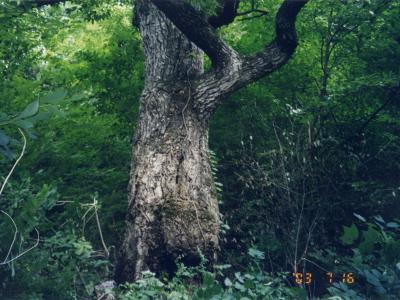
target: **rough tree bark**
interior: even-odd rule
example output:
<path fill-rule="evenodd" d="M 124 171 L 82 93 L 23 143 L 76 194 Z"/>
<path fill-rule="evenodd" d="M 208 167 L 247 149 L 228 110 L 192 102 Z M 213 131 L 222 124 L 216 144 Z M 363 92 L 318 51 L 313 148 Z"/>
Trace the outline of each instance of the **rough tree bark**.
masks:
<path fill-rule="evenodd" d="M 136 5 L 136 13 L 139 18 L 139 26 L 142 37 L 146 59 L 146 76 L 145 87 L 140 100 L 140 115 L 134 143 L 126 232 L 119 269 L 116 276 L 123 276 L 123 280 L 133 280 L 145 269 L 156 271 L 173 269 L 174 259 L 183 254 L 188 261 L 196 259 L 198 249 L 211 257 L 218 247 L 218 207 L 213 190 L 212 179 L 207 153 L 207 120 L 199 118 L 193 109 L 193 92 L 190 79 L 203 73 L 202 52 L 193 44 L 166 18 L 164 14 L 148 1 L 138 1 Z"/>
<path fill-rule="evenodd" d="M 176 258 L 181 257 L 190 265 L 199 262 L 199 250 L 211 261 L 215 260 L 218 249 L 219 213 L 208 156 L 208 122 L 221 100 L 233 91 L 270 73 L 286 63 L 295 50 L 297 42 L 294 24 L 297 14 L 307 1 L 303 0 L 284 1 L 276 17 L 276 38 L 261 52 L 251 57 L 242 57 L 218 37 L 215 29 L 233 21 L 237 13 L 239 0 L 221 0 L 221 10 L 217 15 L 210 18 L 183 0 L 137 0 L 135 8 L 136 19 L 143 41 L 146 60 L 145 87 L 140 100 L 139 124 L 135 133 L 125 235 L 116 272 L 117 282 L 132 281 L 137 279 L 142 271 L 149 270 L 158 273 L 164 271 L 173 272 Z M 202 66 L 204 53 L 212 60 L 213 69 L 205 74 Z"/>

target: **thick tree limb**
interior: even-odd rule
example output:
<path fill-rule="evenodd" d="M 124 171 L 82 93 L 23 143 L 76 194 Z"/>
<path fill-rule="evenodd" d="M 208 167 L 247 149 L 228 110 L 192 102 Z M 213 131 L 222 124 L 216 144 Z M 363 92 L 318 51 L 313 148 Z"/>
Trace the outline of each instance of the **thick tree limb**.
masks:
<path fill-rule="evenodd" d="M 296 17 L 308 0 L 285 0 L 278 11 L 276 18 L 276 37 L 263 51 L 251 57 L 243 58 L 220 38 L 214 28 L 209 22 L 205 14 L 195 9 L 184 0 L 151 0 L 167 17 L 175 26 L 185 34 L 187 38 L 206 53 L 212 61 L 214 71 L 207 74 L 196 83 L 196 89 L 194 96 L 200 114 L 206 118 L 210 116 L 218 104 L 221 98 L 234 91 L 271 73 L 286 63 L 294 52 L 297 46 L 297 38 L 295 26 Z M 234 3 L 227 0 L 224 4 L 228 5 Z"/>
<path fill-rule="evenodd" d="M 273 72 L 285 64 L 290 58 L 294 52 L 297 46 L 297 36 L 295 26 L 295 21 L 298 14 L 302 8 L 309 0 L 286 0 L 282 5 L 279 10 L 276 17 L 276 37 L 263 51 L 251 57 L 247 57 L 239 58 L 240 64 L 239 76 L 226 76 L 222 78 L 217 78 L 212 74 L 206 74 L 207 78 L 199 84 L 199 90 L 197 100 L 201 102 L 198 106 L 201 115 L 208 117 L 212 114 L 221 99 L 228 94 L 233 92 L 244 86 L 261 78 Z M 228 68 L 227 71 L 230 75 L 233 71 Z M 204 90 L 205 92 L 208 97 L 204 97 Z"/>
<path fill-rule="evenodd" d="M 220 9 L 217 14 L 217 15 L 209 17 L 208 22 L 209 24 L 215 28 L 218 28 L 224 25 L 227 25 L 233 22 L 236 16 L 238 15 L 237 10 L 239 6 L 240 0 L 220 0 Z"/>
<path fill-rule="evenodd" d="M 276 17 L 276 38 L 261 52 L 256 55 L 245 60 L 245 76 L 241 80 L 241 84 L 245 84 L 250 81 L 254 81 L 274 71 L 287 62 L 294 52 L 297 46 L 297 36 L 295 26 L 295 21 L 298 14 L 302 8 L 309 0 L 286 0 L 281 6 Z"/>
<path fill-rule="evenodd" d="M 237 56 L 236 52 L 220 39 L 215 30 L 208 22 L 207 17 L 205 14 L 197 10 L 185 1 L 183 0 L 151 0 L 154 5 L 163 12 L 172 23 L 181 31 L 186 35 L 188 39 L 205 52 L 211 60 L 214 67 L 218 69 L 222 69 L 231 63 L 232 59 Z"/>

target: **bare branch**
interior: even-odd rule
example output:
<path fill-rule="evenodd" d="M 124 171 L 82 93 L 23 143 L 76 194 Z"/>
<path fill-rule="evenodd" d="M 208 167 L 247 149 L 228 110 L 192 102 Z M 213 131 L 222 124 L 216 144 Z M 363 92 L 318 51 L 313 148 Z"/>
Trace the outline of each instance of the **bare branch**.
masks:
<path fill-rule="evenodd" d="M 0 212 L 6 215 L 11 221 L 14 227 L 14 234 L 12 242 L 10 246 L 7 254 L 3 262 L 0 263 L 0 265 L 4 265 L 9 263 L 19 258 L 36 247 L 39 243 L 40 238 L 39 233 L 39 232 L 35 227 L 35 230 L 37 234 L 37 240 L 35 244 L 31 247 L 9 260 L 10 259 L 8 259 L 14 246 L 17 236 L 18 232 L 18 228 L 15 222 L 11 216 L 6 212 L 2 210 Z M 1 196 L 8 181 L 16 167 L 24 155 L 27 143 L 27 141 L 25 135 L 22 130 L 19 128 L 18 129 L 22 136 L 24 141 L 23 148 L 20 155 L 16 161 L 5 179 L 5 180 L 2 185 L 0 191 L 0 196 Z"/>
<path fill-rule="evenodd" d="M 0 191 L 0 198 L 6 185 L 9 179 L 17 166 L 24 155 L 26 149 L 27 141 L 25 135 L 21 129 L 18 129 L 23 138 L 24 143 L 23 146 L 21 153 L 17 160 L 15 162 L 13 166 L 5 179 L 5 180 L 2 185 Z"/>
<path fill-rule="evenodd" d="M 84 223 L 83 228 L 83 230 L 85 226 L 88 221 L 94 216 L 96 217 L 96 224 L 98 228 L 99 233 L 101 242 L 107 258 L 108 258 L 110 254 L 108 248 L 105 243 L 101 227 L 100 220 L 98 214 L 98 202 L 96 198 L 97 197 L 93 197 L 93 202 L 91 203 L 86 204 L 82 204 L 82 206 L 87 206 L 89 207 L 84 214 L 82 218 Z M 90 217 L 86 219 L 87 214 L 92 210 L 94 210 L 94 212 Z"/>
<path fill-rule="evenodd" d="M 4 260 L 0 265 L 6 264 L 6 263 L 8 260 L 8 258 L 12 250 L 17 237 L 18 232 L 18 228 L 15 222 L 11 216 L 7 213 L 5 211 L 1 210 L 0 212 L 1 212 L 7 216 L 11 221 L 14 227 L 14 236 L 12 242 L 10 246 L 7 254 Z"/>
<path fill-rule="evenodd" d="M 238 20 L 240 21 L 244 21 L 253 19 L 262 17 L 268 14 L 269 14 L 269 12 L 264 10 L 263 10 L 256 9 L 247 11 L 239 13 L 238 12 L 238 16 L 246 16 Z M 255 13 L 257 14 L 252 14 Z"/>
<path fill-rule="evenodd" d="M 260 16 L 263 15 L 265 15 L 269 13 L 268 11 L 260 9 L 254 9 L 256 8 L 245 11 L 237 13 L 237 16 L 243 16 L 251 14 L 255 12 L 256 13 L 260 14 Z"/>
<path fill-rule="evenodd" d="M 7 260 L 7 259 L 0 263 L 0 265 L 4 265 L 16 260 L 32 250 L 37 247 L 40 241 L 40 236 L 39 232 L 35 227 L 36 235 L 37 233 L 37 238 L 35 244 L 29 248 L 20 253 L 16 256 L 9 260 Z M 9 254 L 11 252 L 13 244 L 12 244 L 9 250 Z M 6 212 L 2 211 L 0 211 L 4 213 Z M 13 222 L 15 225 L 14 221 Z"/>

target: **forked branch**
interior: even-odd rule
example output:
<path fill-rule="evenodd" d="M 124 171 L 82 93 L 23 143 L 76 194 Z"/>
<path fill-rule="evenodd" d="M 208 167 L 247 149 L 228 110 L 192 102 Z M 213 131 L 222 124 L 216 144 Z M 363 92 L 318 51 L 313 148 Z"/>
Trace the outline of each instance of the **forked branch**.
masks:
<path fill-rule="evenodd" d="M 154 5 L 163 12 L 170 21 L 192 42 L 206 53 L 212 62 L 214 68 L 220 70 L 221 70 L 229 65 L 236 52 L 223 41 L 218 35 L 214 28 L 209 24 L 206 13 L 197 10 L 186 1 L 184 0 L 151 0 Z"/>
<path fill-rule="evenodd" d="M 222 98 L 232 92 L 273 72 L 286 63 L 294 52 L 297 46 L 297 36 L 295 26 L 296 17 L 308 0 L 285 0 L 278 11 L 276 18 L 276 37 L 264 50 L 250 57 L 242 57 L 218 36 L 214 29 L 223 23 L 224 8 L 215 20 L 209 18 L 202 12 L 195 9 L 184 0 L 151 0 L 188 39 L 205 52 L 211 60 L 213 65 L 213 71 L 206 74 L 197 81 L 194 97 L 200 114 L 205 118 L 211 115 Z M 225 1 L 226 15 L 236 15 L 237 1 Z"/>
<path fill-rule="evenodd" d="M 275 39 L 261 52 L 244 60 L 244 73 L 235 89 L 239 88 L 246 84 L 257 80 L 271 73 L 286 63 L 295 51 L 298 43 L 295 25 L 296 17 L 308 0 L 285 0 L 281 6 L 277 14 L 275 27 L 276 35 Z"/>

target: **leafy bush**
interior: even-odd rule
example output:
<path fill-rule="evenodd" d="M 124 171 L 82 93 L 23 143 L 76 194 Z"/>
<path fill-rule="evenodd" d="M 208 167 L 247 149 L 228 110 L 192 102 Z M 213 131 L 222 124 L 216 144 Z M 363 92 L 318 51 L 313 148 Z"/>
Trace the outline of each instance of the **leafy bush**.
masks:
<path fill-rule="evenodd" d="M 338 284 L 328 289 L 331 294 L 342 296 L 346 299 L 399 299 L 400 295 L 400 226 L 398 222 L 385 222 L 381 216 L 375 216 L 373 221 L 369 222 L 362 216 L 355 214 L 359 221 L 357 225 L 353 223 L 350 227 L 344 227 L 344 232 L 341 239 L 343 243 L 352 247 L 353 255 L 346 258 L 344 262 L 345 266 L 356 271 L 357 279 L 357 283 L 353 289 L 343 284 Z"/>
<path fill-rule="evenodd" d="M 304 291 L 298 288 L 286 287 L 285 280 L 288 274 L 282 273 L 274 276 L 264 273 L 260 267 L 260 263 L 264 258 L 264 254 L 256 249 L 250 248 L 248 254 L 249 259 L 251 262 L 246 272 L 236 272 L 231 276 L 229 276 L 231 265 L 218 265 L 214 266 L 214 272 L 206 271 L 204 257 L 202 264 L 197 267 L 186 267 L 183 263 L 178 263 L 178 270 L 175 276 L 170 280 L 165 280 L 157 279 L 153 273 L 149 272 L 143 272 L 141 279 L 133 283 L 124 284 L 120 288 L 118 299 L 123 300 L 132 300 L 140 299 L 144 300 L 157 299 L 185 300 L 188 299 L 198 300 L 205 299 L 220 300 L 233 299 L 239 299 L 243 300 L 248 299 L 305 299 L 306 295 Z"/>
<path fill-rule="evenodd" d="M 80 232 L 76 232 L 73 226 L 67 225 L 61 226 L 58 231 L 53 230 L 56 221 L 60 221 L 55 215 L 58 208 L 59 195 L 54 187 L 46 185 L 36 192 L 30 178 L 25 178 L 20 183 L 10 182 L 0 200 L 0 206 L 11 216 L 17 227 L 18 233 L 14 231 L 11 220 L 4 215 L 1 215 L 0 224 L 0 259 L 6 258 L 7 263 L 3 263 L 0 270 L 0 277 L 2 284 L 0 291 L 0 298 L 9 299 L 70 299 L 80 295 L 92 295 L 94 287 L 107 272 L 108 262 L 100 257 L 93 249 L 91 244 L 83 238 Z M 17 240 L 13 243 L 14 233 Z M 37 241 L 37 246 L 32 248 Z M 26 249 L 32 249 L 25 253 Z"/>

